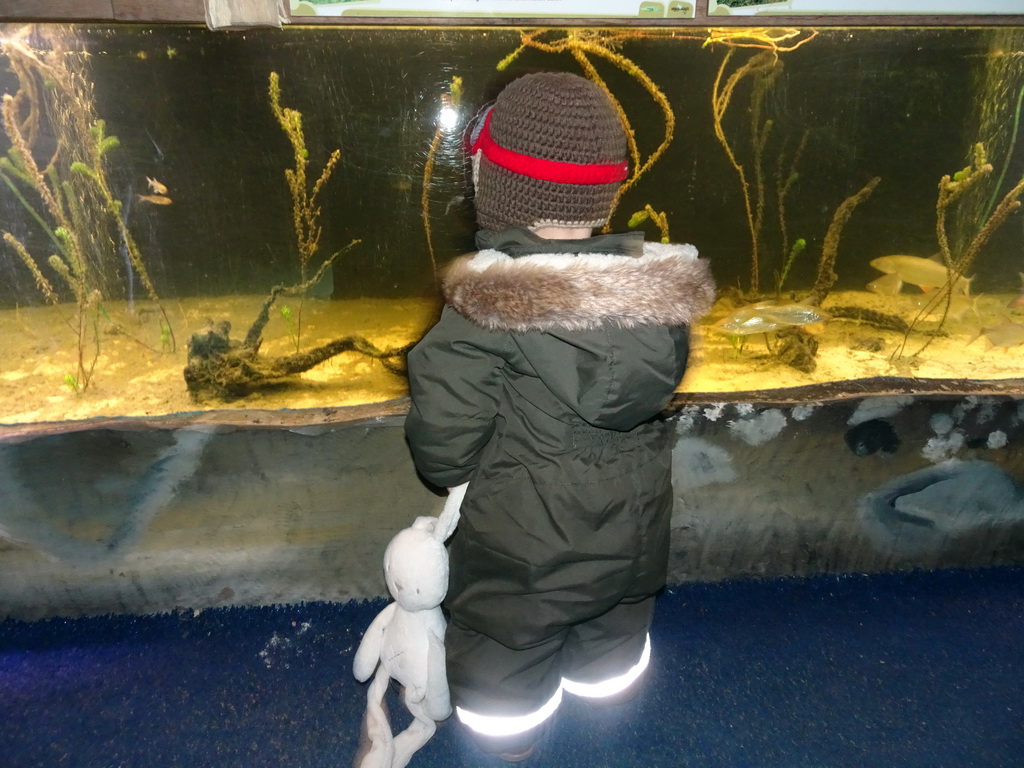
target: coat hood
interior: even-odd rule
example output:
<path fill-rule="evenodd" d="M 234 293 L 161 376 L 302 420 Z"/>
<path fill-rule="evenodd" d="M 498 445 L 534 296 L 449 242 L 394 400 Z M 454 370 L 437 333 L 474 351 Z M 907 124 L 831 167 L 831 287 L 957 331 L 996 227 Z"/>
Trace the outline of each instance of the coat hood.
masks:
<path fill-rule="evenodd" d="M 485 250 L 457 259 L 446 271 L 443 288 L 447 302 L 464 317 L 487 329 L 519 332 L 596 329 L 608 320 L 626 328 L 648 325 L 691 325 L 712 308 L 716 289 L 707 260 L 698 259 L 696 247 L 686 244 L 645 243 L 640 257 L 599 254 L 539 254 L 513 258 L 498 250 Z"/>

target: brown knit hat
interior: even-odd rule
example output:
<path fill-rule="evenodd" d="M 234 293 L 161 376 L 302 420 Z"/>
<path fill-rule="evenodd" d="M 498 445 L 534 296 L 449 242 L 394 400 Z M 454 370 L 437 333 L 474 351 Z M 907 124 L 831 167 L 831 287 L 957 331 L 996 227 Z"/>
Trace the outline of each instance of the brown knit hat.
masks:
<path fill-rule="evenodd" d="M 497 230 L 546 226 L 598 227 L 605 223 L 620 185 L 627 175 L 625 131 L 610 99 L 597 84 L 571 73 L 536 73 L 516 79 L 504 89 L 491 109 L 480 119 L 471 138 L 470 154 L 480 153 L 476 184 L 476 208 L 478 224 L 484 229 Z"/>

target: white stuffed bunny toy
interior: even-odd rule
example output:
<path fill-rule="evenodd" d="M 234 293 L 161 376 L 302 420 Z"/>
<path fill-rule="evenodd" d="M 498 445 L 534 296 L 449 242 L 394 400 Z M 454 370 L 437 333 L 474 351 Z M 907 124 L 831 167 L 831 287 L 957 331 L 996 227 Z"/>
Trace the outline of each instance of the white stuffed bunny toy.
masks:
<path fill-rule="evenodd" d="M 458 523 L 459 511 L 468 483 L 451 489 L 440 517 L 418 517 L 411 526 L 395 535 L 386 549 L 384 557 L 385 581 L 394 600 L 379 613 L 367 630 L 355 654 L 353 670 L 356 679 L 363 683 L 376 673 L 368 691 L 365 726 L 370 748 L 356 760 L 358 768 L 404 768 L 414 755 L 434 734 L 437 722 L 451 716 L 451 707 L 446 674 L 444 640 L 446 625 L 440 606 L 447 592 L 449 572 L 448 556 L 444 544 Z M 403 701 L 414 719 L 406 730 L 393 736 L 384 705 L 384 698 L 392 678 L 403 687 Z"/>

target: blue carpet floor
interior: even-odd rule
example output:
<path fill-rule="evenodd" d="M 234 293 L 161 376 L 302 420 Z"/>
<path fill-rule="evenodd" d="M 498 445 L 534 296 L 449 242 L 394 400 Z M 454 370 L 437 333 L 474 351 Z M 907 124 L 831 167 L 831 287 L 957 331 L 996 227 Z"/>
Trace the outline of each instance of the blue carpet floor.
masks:
<path fill-rule="evenodd" d="M 615 710 L 595 712 L 570 698 L 563 706 L 550 733 L 526 766 L 608 768 L 676 766 L 794 768 L 882 767 L 977 768 L 1024 765 L 1024 568 L 789 579 L 676 587 L 662 595 L 653 632 L 653 674 L 639 700 Z M 169 615 L 0 623 L 0 766 L 101 768 L 349 766 L 356 748 L 366 689 L 351 678 L 351 660 L 363 630 L 385 602 L 183 612 Z M 450 720 L 415 758 L 411 768 L 503 765 L 479 754 Z"/>

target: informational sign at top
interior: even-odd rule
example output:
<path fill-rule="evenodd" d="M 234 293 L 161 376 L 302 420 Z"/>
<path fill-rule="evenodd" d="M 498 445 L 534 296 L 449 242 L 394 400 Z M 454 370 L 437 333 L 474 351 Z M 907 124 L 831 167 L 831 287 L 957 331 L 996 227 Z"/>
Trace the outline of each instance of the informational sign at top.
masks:
<path fill-rule="evenodd" d="M 862 14 L 887 15 L 911 14 L 918 15 L 953 14 L 966 15 L 1009 14 L 1024 14 L 1024 0 L 708 0 L 708 15 L 733 15 L 737 16 L 779 14 L 855 15 Z"/>
<path fill-rule="evenodd" d="M 691 0 L 343 0 L 289 0 L 293 22 L 303 16 L 430 17 L 581 18 L 611 18 L 694 19 L 695 3 Z"/>
<path fill-rule="evenodd" d="M 289 0 L 292 19 L 304 16 L 338 17 L 345 16 L 386 17 L 411 17 L 600 18 L 663 18 L 691 19 L 695 17 L 695 0 Z M 708 0 L 709 16 L 800 15 L 808 14 L 823 15 L 949 15 L 1024 15 L 1024 0 Z"/>

